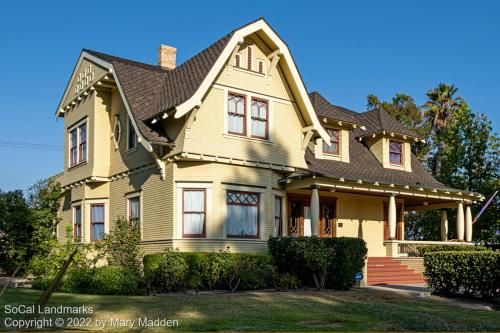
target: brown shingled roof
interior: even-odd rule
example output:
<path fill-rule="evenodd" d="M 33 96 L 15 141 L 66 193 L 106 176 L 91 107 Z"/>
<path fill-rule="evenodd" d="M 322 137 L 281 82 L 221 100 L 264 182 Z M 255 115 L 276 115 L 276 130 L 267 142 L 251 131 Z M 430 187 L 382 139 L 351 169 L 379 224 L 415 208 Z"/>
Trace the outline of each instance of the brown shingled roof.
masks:
<path fill-rule="evenodd" d="M 321 117 L 353 123 L 358 124 L 359 122 L 356 118 L 357 113 L 353 111 L 346 108 L 334 105 L 328 102 L 322 95 L 315 91 L 308 94 L 317 115 Z"/>
<path fill-rule="evenodd" d="M 338 178 L 344 178 L 348 180 L 359 180 L 373 182 L 378 182 L 403 186 L 407 185 L 415 187 L 446 189 L 447 187 L 433 178 L 431 174 L 426 170 L 418 159 L 412 154 L 412 172 L 408 172 L 399 170 L 384 168 L 383 166 L 363 143 L 358 141 L 354 133 L 349 132 L 349 145 L 350 163 L 332 160 L 320 159 L 316 159 L 313 153 L 307 148 L 305 156 L 310 171 L 329 177 Z"/>
<path fill-rule="evenodd" d="M 366 130 L 359 130 L 359 129 L 355 131 L 356 136 L 361 137 L 384 131 L 393 132 L 397 134 L 411 136 L 409 137 L 421 138 L 421 136 L 413 130 L 409 129 L 389 115 L 387 112 L 381 109 L 375 109 L 356 115 L 358 121 L 366 126 Z"/>

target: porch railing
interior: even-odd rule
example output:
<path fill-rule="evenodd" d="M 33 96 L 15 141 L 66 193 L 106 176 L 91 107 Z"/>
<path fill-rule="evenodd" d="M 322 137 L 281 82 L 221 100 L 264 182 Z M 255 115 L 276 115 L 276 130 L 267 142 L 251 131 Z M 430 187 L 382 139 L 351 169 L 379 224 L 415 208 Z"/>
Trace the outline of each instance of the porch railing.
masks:
<path fill-rule="evenodd" d="M 418 247 L 427 247 L 435 245 L 449 246 L 464 245 L 469 245 L 473 243 L 461 242 L 454 242 L 432 241 L 415 241 L 405 240 L 403 241 L 399 241 L 398 246 L 398 253 L 402 254 L 406 254 L 411 257 L 420 256 L 417 250 Z"/>

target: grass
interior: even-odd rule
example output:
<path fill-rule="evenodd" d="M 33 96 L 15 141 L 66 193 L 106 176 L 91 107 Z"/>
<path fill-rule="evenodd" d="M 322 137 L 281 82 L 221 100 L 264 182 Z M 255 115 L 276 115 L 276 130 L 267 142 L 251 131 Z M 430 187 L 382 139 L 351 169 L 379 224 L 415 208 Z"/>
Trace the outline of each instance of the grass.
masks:
<path fill-rule="evenodd" d="M 94 325 L 96 319 L 135 319 L 140 317 L 177 319 L 180 325 L 169 330 L 184 331 L 408 331 L 498 331 L 500 327 L 500 316 L 498 312 L 458 308 L 437 300 L 415 298 L 388 292 L 362 289 L 345 292 L 290 292 L 286 293 L 274 292 L 260 292 L 229 294 L 183 295 L 155 296 L 98 296 L 55 293 L 49 305 L 78 306 L 85 305 L 94 307 L 94 313 L 91 317 Z M 5 315 L 5 305 L 33 304 L 41 292 L 24 289 L 9 289 L 0 300 L 0 330 L 7 330 L 4 320 L 8 317 L 24 318 L 25 315 Z M 163 327 L 151 327 L 147 328 L 134 326 L 134 330 L 158 331 L 167 329 Z M 113 328 L 108 325 L 105 330 L 131 330 L 124 328 Z M 96 330 L 96 326 L 86 328 L 82 326 L 78 329 Z M 60 315 L 50 315 L 54 318 Z"/>

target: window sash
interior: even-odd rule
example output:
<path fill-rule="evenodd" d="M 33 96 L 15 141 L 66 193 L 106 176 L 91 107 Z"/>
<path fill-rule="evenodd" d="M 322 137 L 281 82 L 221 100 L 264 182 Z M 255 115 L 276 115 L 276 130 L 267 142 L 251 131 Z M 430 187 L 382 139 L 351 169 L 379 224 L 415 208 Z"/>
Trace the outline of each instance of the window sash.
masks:
<path fill-rule="evenodd" d="M 70 131 L 70 166 L 75 165 L 77 162 L 77 145 L 78 147 L 77 139 L 78 141 L 77 133 L 77 129 L 75 128 L 74 130 Z"/>
<path fill-rule="evenodd" d="M 252 137 L 257 138 L 268 139 L 268 112 L 269 106 L 268 101 L 254 98 L 252 98 L 251 114 L 252 124 Z"/>
<path fill-rule="evenodd" d="M 105 228 L 104 230 L 105 222 L 105 209 L 104 204 L 92 204 L 91 207 L 91 212 L 90 216 L 91 222 L 91 241 L 99 241 L 103 239 Z"/>
<path fill-rule="evenodd" d="M 259 193 L 236 191 L 227 191 L 226 197 L 227 213 L 227 219 L 226 223 L 227 231 L 226 233 L 227 237 L 240 238 L 259 238 L 259 217 L 260 213 L 259 198 Z M 248 196 L 252 202 L 248 202 L 248 200 L 239 200 Z"/>
<path fill-rule="evenodd" d="M 389 155 L 390 163 L 393 164 L 402 165 L 403 163 L 402 155 L 403 149 L 403 144 L 399 142 L 391 141 L 389 143 Z"/>
<path fill-rule="evenodd" d="M 130 224 L 135 228 L 140 229 L 140 198 L 138 195 L 137 197 L 133 197 L 128 199 L 128 203 L 129 217 L 128 219 Z"/>
<path fill-rule="evenodd" d="M 228 96 L 228 105 L 227 103 L 228 111 L 228 133 L 233 134 L 242 135 L 246 135 L 246 97 L 238 94 L 230 93 Z"/>
<path fill-rule="evenodd" d="M 182 207 L 183 215 L 183 237 L 205 237 L 206 223 L 206 189 L 183 189 L 183 195 L 182 199 L 183 209 Z"/>
<path fill-rule="evenodd" d="M 82 210 L 80 205 L 78 206 L 74 206 L 74 233 L 74 238 L 75 240 L 82 237 L 82 223 L 81 225 L 82 219 Z"/>
<path fill-rule="evenodd" d="M 82 124 L 84 125 L 79 126 L 78 131 L 79 129 L 79 162 L 85 161 L 87 158 L 87 128 L 86 124 Z"/>
<path fill-rule="evenodd" d="M 330 138 L 330 142 L 331 144 L 329 145 L 325 142 L 323 142 L 323 153 L 329 154 L 333 154 L 338 155 L 340 150 L 340 132 L 339 130 L 327 129 L 327 133 L 329 134 Z"/>

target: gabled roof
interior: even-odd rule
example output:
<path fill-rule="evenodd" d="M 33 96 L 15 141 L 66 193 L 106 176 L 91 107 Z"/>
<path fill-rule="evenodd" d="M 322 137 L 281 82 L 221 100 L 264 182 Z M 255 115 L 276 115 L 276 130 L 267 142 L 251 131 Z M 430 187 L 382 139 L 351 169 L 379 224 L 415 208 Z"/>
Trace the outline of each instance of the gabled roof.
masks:
<path fill-rule="evenodd" d="M 337 106 L 330 103 L 318 92 L 314 91 L 314 92 L 309 93 L 309 97 L 318 116 L 336 120 L 338 120 L 354 124 L 358 124 L 359 122 L 356 118 L 358 113 L 343 107 Z"/>
<path fill-rule="evenodd" d="M 409 129 L 389 115 L 387 112 L 381 109 L 377 108 L 363 113 L 358 114 L 356 117 L 358 121 L 366 126 L 366 130 L 362 131 L 356 129 L 355 133 L 357 137 L 363 137 L 377 133 L 385 131 L 420 139 L 422 138 L 419 134 L 414 131 Z"/>
<path fill-rule="evenodd" d="M 349 163 L 333 160 L 317 159 L 311 151 L 307 149 L 305 154 L 305 158 L 310 170 L 315 173 L 329 177 L 339 178 L 343 178 L 356 181 L 360 180 L 368 182 L 377 182 L 404 186 L 408 185 L 414 187 L 444 189 L 448 189 L 446 186 L 434 179 L 430 173 L 426 170 L 418 159 L 411 153 L 411 158 L 412 172 L 385 168 L 383 166 L 363 143 L 356 139 L 356 135 L 351 131 L 349 134 L 349 147 L 350 161 Z"/>
<path fill-rule="evenodd" d="M 102 59 L 112 64 L 115 74 L 118 78 L 126 100 L 135 118 L 140 133 L 149 141 L 153 143 L 164 144 L 168 144 L 170 141 L 160 127 L 154 127 L 145 123 L 150 114 L 150 110 L 156 108 L 161 85 L 169 71 L 160 67 L 134 61 L 91 50 L 84 49 L 83 51 Z"/>

